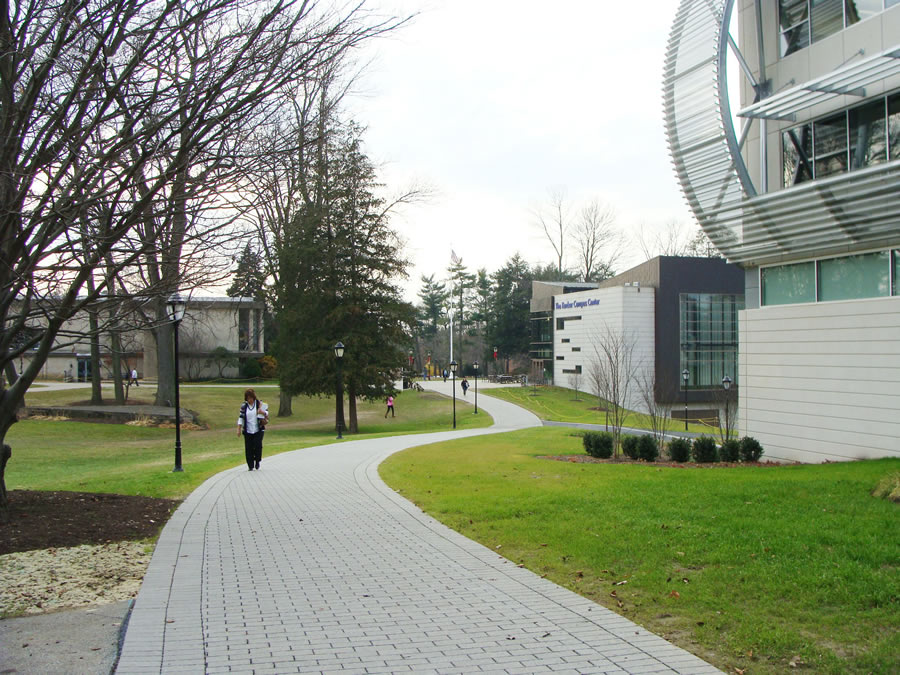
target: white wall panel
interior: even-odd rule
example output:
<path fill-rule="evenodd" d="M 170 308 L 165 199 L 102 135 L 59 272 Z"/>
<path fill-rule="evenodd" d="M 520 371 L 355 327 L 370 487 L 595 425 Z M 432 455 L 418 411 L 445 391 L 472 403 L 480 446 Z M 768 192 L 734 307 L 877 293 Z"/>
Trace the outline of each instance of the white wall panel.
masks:
<path fill-rule="evenodd" d="M 827 461 L 900 455 L 900 298 L 879 299 L 759 308 L 740 312 L 739 372 L 741 377 L 740 432 L 757 438 L 763 445 L 768 458 L 789 461 Z"/>
<path fill-rule="evenodd" d="M 645 371 L 653 371 L 655 360 L 655 288 L 613 287 L 566 294 L 555 298 L 553 342 L 554 340 L 554 361 L 553 380 L 558 386 L 573 388 L 571 376 L 562 370 L 572 370 L 579 364 L 582 368 L 581 389 L 596 395 L 596 390 L 590 378 L 590 365 L 596 358 L 596 344 L 607 325 L 610 330 L 635 336 L 634 361 L 640 374 Z M 642 407 L 636 386 L 631 393 L 629 407 L 636 408 Z M 561 330 L 556 327 L 560 319 L 568 319 Z M 581 352 L 573 352 L 573 348 L 580 348 Z M 570 320 L 580 315 L 581 320 Z"/>

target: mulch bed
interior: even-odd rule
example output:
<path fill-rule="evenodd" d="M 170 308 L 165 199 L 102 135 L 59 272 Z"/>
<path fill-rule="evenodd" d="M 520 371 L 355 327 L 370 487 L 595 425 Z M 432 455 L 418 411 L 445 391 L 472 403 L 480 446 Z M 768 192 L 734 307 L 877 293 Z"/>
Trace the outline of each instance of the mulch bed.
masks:
<path fill-rule="evenodd" d="M 680 468 L 684 469 L 691 468 L 728 468 L 753 466 L 758 467 L 770 467 L 785 466 L 785 463 L 769 462 L 722 462 L 698 464 L 693 462 L 681 463 L 662 460 L 650 463 L 640 460 L 633 460 L 626 457 L 603 459 L 594 457 L 584 454 L 576 455 L 552 455 L 538 456 L 537 459 L 543 459 L 576 463 L 623 464 L 635 464 L 660 467 Z"/>
<path fill-rule="evenodd" d="M 16 552 L 59 547 L 70 547 L 86 544 L 102 544 L 155 537 L 180 502 L 176 500 L 112 494 L 52 491 L 13 490 L 8 492 L 10 508 L 10 521 L 0 524 L 0 555 Z"/>

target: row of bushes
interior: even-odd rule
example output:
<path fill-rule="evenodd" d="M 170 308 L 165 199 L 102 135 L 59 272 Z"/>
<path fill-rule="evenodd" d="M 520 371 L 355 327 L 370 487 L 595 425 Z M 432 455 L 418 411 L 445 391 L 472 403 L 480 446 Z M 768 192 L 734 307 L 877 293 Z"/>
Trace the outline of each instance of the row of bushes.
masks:
<path fill-rule="evenodd" d="M 692 440 L 676 437 L 670 441 L 667 448 L 670 459 L 675 462 L 686 462 L 692 459 L 697 463 L 730 462 L 758 462 L 764 451 L 759 442 L 751 437 L 745 437 L 740 440 L 730 439 L 718 446 L 713 438 L 708 436 L 701 436 Z M 656 461 L 660 454 L 659 444 L 654 436 L 648 434 L 637 436 L 622 436 L 621 441 L 621 448 L 624 455 L 630 459 L 651 462 Z M 614 448 L 614 436 L 608 432 L 589 432 L 584 433 L 583 440 L 584 449 L 590 456 L 604 459 L 612 457 Z"/>

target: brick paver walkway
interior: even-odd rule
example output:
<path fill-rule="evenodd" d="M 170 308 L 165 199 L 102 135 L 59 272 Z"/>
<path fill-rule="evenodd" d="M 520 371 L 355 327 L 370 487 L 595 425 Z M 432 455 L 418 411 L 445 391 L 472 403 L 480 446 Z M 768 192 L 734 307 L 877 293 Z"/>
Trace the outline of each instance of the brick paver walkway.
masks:
<path fill-rule="evenodd" d="M 163 530 L 130 619 L 117 673 L 543 673 L 715 673 L 713 667 L 601 606 L 538 577 L 438 523 L 392 491 L 379 479 L 376 466 L 389 454 L 414 445 L 541 424 L 537 418 L 509 404 L 479 394 L 479 407 L 491 413 L 498 424 L 490 430 L 464 431 L 346 442 L 265 458 L 260 472 L 238 467 L 209 479 L 182 504 Z"/>

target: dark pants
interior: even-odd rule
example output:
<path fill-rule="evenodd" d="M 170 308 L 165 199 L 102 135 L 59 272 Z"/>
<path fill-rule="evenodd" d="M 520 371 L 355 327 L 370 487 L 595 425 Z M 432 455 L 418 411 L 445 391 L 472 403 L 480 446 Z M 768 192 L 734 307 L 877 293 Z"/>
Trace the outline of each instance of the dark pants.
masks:
<path fill-rule="evenodd" d="M 245 451 L 245 455 L 247 463 L 249 469 L 257 468 L 262 458 L 262 444 L 264 431 L 262 431 L 252 434 L 244 433 Z"/>

